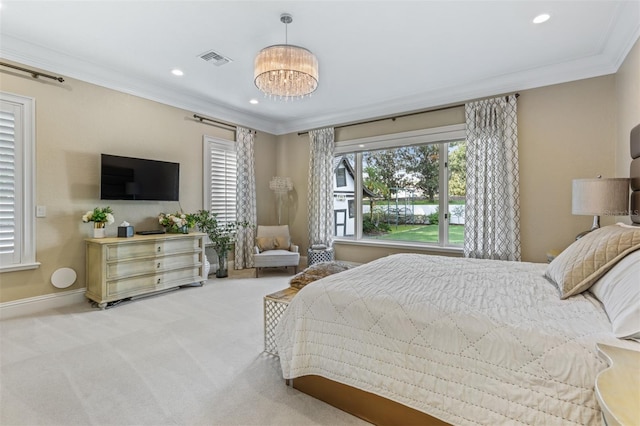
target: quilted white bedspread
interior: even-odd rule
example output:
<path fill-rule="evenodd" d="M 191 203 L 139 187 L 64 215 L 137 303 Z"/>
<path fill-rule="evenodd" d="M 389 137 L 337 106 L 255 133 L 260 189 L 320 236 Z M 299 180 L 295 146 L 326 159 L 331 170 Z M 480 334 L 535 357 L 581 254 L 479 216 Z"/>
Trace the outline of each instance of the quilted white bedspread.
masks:
<path fill-rule="evenodd" d="M 560 300 L 557 288 L 544 278 L 545 264 L 453 258 L 412 254 L 390 256 L 320 280 L 303 288 L 285 311 L 276 331 L 276 340 L 284 377 L 290 379 L 305 375 L 319 375 L 393 400 L 453 424 L 527 424 L 532 425 L 601 424 L 600 411 L 594 393 L 595 377 L 607 365 L 596 354 L 595 342 L 626 346 L 612 335 L 610 322 L 598 301 L 586 294 Z"/>

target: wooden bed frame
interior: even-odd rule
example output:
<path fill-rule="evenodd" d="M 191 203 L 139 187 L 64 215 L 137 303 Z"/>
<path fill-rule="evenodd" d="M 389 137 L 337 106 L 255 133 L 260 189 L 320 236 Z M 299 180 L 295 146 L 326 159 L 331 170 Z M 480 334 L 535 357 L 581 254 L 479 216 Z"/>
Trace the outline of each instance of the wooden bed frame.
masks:
<path fill-rule="evenodd" d="M 294 388 L 302 392 L 373 424 L 378 425 L 427 426 L 449 426 L 449 424 L 427 414 L 377 395 L 315 375 L 309 375 L 300 377 L 287 381 Z"/>
<path fill-rule="evenodd" d="M 449 424 L 420 411 L 371 393 L 318 376 L 312 375 L 295 378 L 286 382 L 298 390 L 371 423 L 378 425 L 415 425 L 436 426 L 447 425 Z M 640 225 L 640 124 L 631 129 L 630 142 L 630 152 L 632 159 L 630 170 L 631 189 L 630 204 L 630 216 L 633 223 Z"/>

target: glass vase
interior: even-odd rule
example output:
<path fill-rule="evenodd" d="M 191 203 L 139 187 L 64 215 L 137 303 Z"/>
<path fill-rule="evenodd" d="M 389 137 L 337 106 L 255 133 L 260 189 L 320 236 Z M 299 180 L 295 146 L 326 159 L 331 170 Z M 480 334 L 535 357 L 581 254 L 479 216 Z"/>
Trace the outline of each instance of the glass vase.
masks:
<path fill-rule="evenodd" d="M 216 277 L 219 278 L 224 278 L 228 276 L 227 263 L 227 258 L 228 252 L 226 251 L 222 251 L 218 252 L 218 269 L 216 273 Z"/>
<path fill-rule="evenodd" d="M 189 229 L 187 225 L 182 225 L 184 226 L 165 226 L 165 231 L 168 233 L 175 233 L 188 234 Z"/>

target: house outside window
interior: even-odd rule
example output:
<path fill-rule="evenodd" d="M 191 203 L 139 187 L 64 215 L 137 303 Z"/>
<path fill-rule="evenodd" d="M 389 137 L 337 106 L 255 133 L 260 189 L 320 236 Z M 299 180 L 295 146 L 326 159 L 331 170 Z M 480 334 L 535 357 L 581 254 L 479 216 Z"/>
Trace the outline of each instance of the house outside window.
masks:
<path fill-rule="evenodd" d="M 223 223 L 236 222 L 236 202 L 237 170 L 236 149 L 235 142 L 227 140 L 205 136 L 203 153 L 204 163 L 203 167 L 204 173 L 204 180 L 203 184 L 204 192 L 204 208 L 217 215 L 218 222 Z"/>
<path fill-rule="evenodd" d="M 37 268 L 39 264 L 35 260 L 35 101 L 31 98 L 0 92 L 0 272 L 4 272 Z"/>
<path fill-rule="evenodd" d="M 335 202 L 335 211 L 355 212 L 354 216 L 344 214 L 344 233 L 336 232 L 337 239 L 345 239 L 374 244 L 385 243 L 415 245 L 434 245 L 446 247 L 461 247 L 464 241 L 464 219 L 466 180 L 466 152 L 465 129 L 464 124 L 336 143 L 336 160 L 345 163 L 347 186 L 349 187 L 349 169 L 354 170 L 351 194 L 344 194 L 348 206 L 349 198 L 355 207 L 351 210 Z M 335 201 L 341 188 L 336 187 L 334 195 Z"/>
<path fill-rule="evenodd" d="M 347 186 L 346 177 L 346 170 L 344 166 L 341 166 L 336 169 L 335 177 L 336 175 L 336 186 L 339 187 L 343 187 Z"/>

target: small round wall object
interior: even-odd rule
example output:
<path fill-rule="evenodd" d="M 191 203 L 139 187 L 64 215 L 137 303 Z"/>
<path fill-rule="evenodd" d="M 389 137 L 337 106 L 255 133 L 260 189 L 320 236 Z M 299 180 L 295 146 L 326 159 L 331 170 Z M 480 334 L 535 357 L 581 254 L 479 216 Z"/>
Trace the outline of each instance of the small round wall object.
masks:
<path fill-rule="evenodd" d="M 65 267 L 58 269 L 52 274 L 51 278 L 51 282 L 54 287 L 59 288 L 66 288 L 72 285 L 76 281 L 77 275 L 73 269 Z"/>

